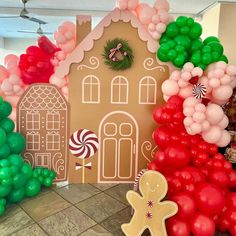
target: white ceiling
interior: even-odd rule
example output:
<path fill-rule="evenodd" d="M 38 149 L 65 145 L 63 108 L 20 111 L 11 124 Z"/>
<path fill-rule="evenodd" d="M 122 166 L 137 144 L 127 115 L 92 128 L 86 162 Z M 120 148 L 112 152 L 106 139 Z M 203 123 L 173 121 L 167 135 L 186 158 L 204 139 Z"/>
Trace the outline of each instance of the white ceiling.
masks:
<path fill-rule="evenodd" d="M 67 20 L 75 21 L 75 15 L 84 14 L 89 14 L 93 16 L 93 23 L 96 24 L 106 13 L 114 8 L 115 4 L 115 0 L 29 0 L 27 7 L 30 13 L 30 16 L 34 16 L 49 23 L 42 26 L 43 30 L 47 32 L 54 32 L 61 23 Z M 38 27 L 38 24 L 30 21 L 19 18 L 1 19 L 0 17 L 0 37 L 37 37 L 37 34 L 25 34 L 17 32 L 19 30 L 27 30 L 36 31 Z M 217 1 L 213 0 L 170 0 L 171 11 L 172 13 L 190 15 L 194 15 L 200 12 L 207 7 Z M 23 6 L 21 0 L 0 0 L 0 16 L 18 16 Z M 145 2 L 151 5 L 156 1 L 154 0 L 142 0 L 140 1 Z M 236 2 L 235 0 L 231 2 Z"/>

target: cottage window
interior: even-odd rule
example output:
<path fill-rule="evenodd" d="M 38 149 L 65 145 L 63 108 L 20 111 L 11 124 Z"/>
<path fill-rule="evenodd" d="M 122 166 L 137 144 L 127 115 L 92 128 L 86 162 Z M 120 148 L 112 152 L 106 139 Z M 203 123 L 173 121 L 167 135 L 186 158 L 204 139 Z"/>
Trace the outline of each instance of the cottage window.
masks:
<path fill-rule="evenodd" d="M 26 126 L 27 130 L 39 130 L 40 128 L 40 114 L 38 113 L 27 113 L 26 118 Z"/>
<path fill-rule="evenodd" d="M 40 150 L 40 134 L 38 133 L 28 133 L 26 136 L 26 145 L 27 143 L 26 149 L 29 150 Z"/>
<path fill-rule="evenodd" d="M 139 85 L 139 104 L 156 104 L 157 86 L 156 80 L 152 77 L 150 76 L 146 76 L 141 79 Z"/>
<path fill-rule="evenodd" d="M 47 130 L 59 130 L 60 128 L 60 114 L 58 113 L 53 113 L 49 112 L 51 113 L 47 113 L 46 120 L 47 118 L 46 123 Z"/>
<path fill-rule="evenodd" d="M 128 85 L 128 81 L 125 77 L 121 76 L 114 77 L 111 83 L 111 103 L 118 104 L 127 104 L 128 102 L 128 92 L 129 90 Z"/>
<path fill-rule="evenodd" d="M 82 102 L 85 103 L 100 103 L 100 82 L 99 80 L 96 76 L 92 75 L 88 75 L 83 79 L 82 86 Z"/>
<path fill-rule="evenodd" d="M 46 136 L 46 144 L 47 150 L 60 150 L 60 135 L 57 133 L 48 133 Z"/>

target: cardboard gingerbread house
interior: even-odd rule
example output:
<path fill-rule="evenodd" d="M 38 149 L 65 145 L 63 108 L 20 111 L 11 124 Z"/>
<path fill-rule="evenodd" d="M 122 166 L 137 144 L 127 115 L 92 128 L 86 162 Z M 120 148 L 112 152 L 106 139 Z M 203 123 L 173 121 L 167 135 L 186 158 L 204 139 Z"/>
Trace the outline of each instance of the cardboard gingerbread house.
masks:
<path fill-rule="evenodd" d="M 77 18 L 77 28 L 79 41 L 78 45 L 68 58 L 60 64 L 56 71 L 56 76 L 61 77 L 68 76 L 69 80 L 69 101 L 71 109 L 70 120 L 70 134 L 82 129 L 86 129 L 95 133 L 98 138 L 99 145 L 98 150 L 93 156 L 85 159 L 77 158 L 70 153 L 68 170 L 70 182 L 87 182 L 92 183 L 101 182 L 133 182 L 137 174 L 141 169 L 145 168 L 149 159 L 151 158 L 155 145 L 151 136 L 156 126 L 152 118 L 152 113 L 154 108 L 163 103 L 161 88 L 161 84 L 169 75 L 169 68 L 160 64 L 156 59 L 157 42 L 151 37 L 135 15 L 128 11 L 122 11 L 118 9 L 113 9 L 91 32 L 91 18 L 86 16 Z M 112 40 L 118 37 L 127 41 L 132 49 L 134 58 L 133 64 L 129 69 L 116 71 L 111 69 L 105 64 L 103 55 L 105 46 L 108 40 Z"/>
<path fill-rule="evenodd" d="M 63 181 L 67 180 L 68 174 L 68 147 L 69 115 L 69 108 L 66 100 L 55 85 L 48 84 L 33 84 L 25 92 L 18 103 L 17 110 L 17 128 L 20 133 L 26 137 L 26 148 L 23 154 L 24 159 L 33 166 L 40 166 L 55 170 L 57 174 L 56 181 Z"/>

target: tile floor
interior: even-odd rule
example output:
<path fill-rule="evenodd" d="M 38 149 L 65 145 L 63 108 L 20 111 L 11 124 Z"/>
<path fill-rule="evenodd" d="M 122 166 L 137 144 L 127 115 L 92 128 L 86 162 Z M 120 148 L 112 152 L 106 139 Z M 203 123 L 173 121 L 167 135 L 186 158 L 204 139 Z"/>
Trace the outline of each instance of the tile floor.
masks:
<path fill-rule="evenodd" d="M 114 184 L 77 184 L 65 185 L 61 184 L 60 186 L 54 186 L 50 189 L 46 189 L 38 196 L 34 198 L 25 200 L 18 205 L 9 206 L 6 213 L 3 217 L 0 217 L 0 236 L 5 236 L 9 235 L 16 236 L 72 236 L 76 235 L 87 236 L 94 236 L 98 235 L 103 236 L 116 236 L 123 235 L 120 228 L 121 224 L 130 221 L 130 208 L 125 197 L 127 190 L 132 189 L 132 185 L 126 184 L 122 184 L 118 185 Z M 148 236 L 148 233 L 143 234 Z"/>

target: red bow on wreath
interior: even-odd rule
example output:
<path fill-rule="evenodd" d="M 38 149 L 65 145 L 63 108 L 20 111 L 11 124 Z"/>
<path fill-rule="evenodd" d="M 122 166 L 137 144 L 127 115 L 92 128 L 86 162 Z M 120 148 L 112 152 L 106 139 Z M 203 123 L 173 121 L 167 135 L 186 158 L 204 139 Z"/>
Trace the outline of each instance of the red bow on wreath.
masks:
<path fill-rule="evenodd" d="M 114 48 L 110 49 L 110 51 L 109 58 L 112 59 L 114 55 L 118 52 L 119 52 L 123 45 L 120 43 Z"/>

